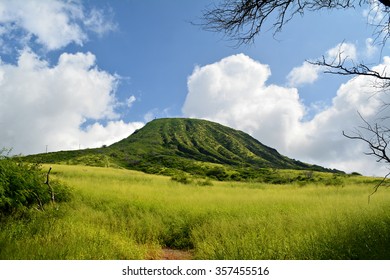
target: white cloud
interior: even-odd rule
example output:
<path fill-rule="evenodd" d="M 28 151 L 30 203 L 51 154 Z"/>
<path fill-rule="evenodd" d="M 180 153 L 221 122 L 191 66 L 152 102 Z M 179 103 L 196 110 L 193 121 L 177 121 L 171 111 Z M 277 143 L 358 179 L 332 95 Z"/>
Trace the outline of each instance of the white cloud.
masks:
<path fill-rule="evenodd" d="M 188 79 L 188 93 L 182 110 L 185 116 L 206 118 L 241 129 L 255 135 L 259 131 L 265 131 L 261 138 L 264 143 L 270 145 L 276 142 L 282 144 L 280 138 L 286 139 L 289 130 L 294 128 L 304 115 L 304 106 L 300 103 L 297 90 L 292 88 L 286 88 L 274 85 L 268 86 L 264 84 L 271 74 L 269 67 L 253 60 L 241 53 L 224 59 L 213 64 L 202 67 L 197 67 Z"/>
<path fill-rule="evenodd" d="M 168 108 L 165 108 L 162 110 L 158 108 L 154 108 L 150 110 L 145 114 L 144 115 L 144 120 L 145 122 L 149 122 L 157 118 L 166 118 L 177 117 L 172 115 L 171 116 L 170 111 L 171 110 L 168 106 Z"/>
<path fill-rule="evenodd" d="M 293 68 L 291 72 L 287 75 L 288 83 L 289 85 L 294 87 L 297 86 L 304 84 L 309 84 L 314 82 L 318 79 L 319 73 L 322 69 L 320 67 L 309 63 L 305 61 L 301 66 Z"/>
<path fill-rule="evenodd" d="M 349 60 L 351 61 L 356 60 L 357 56 L 357 52 L 356 47 L 355 45 L 351 43 L 347 43 L 343 42 L 334 47 L 327 51 L 326 56 L 328 61 L 332 61 L 333 60 L 338 61 Z"/>
<path fill-rule="evenodd" d="M 25 154 L 43 152 L 47 144 L 50 151 L 93 147 L 110 144 L 128 136 L 136 129 L 141 127 L 144 123 L 123 123 L 114 109 L 124 104 L 116 100 L 115 94 L 120 77 L 99 69 L 96 64 L 96 57 L 91 53 L 62 53 L 59 57 L 56 65 L 52 65 L 47 61 L 38 57 L 32 49 L 43 48 L 48 51 L 60 49 L 72 43 L 82 45 L 88 38 L 89 32 L 94 32 L 100 36 L 110 31 L 115 30 L 116 26 L 110 18 L 112 13 L 93 8 L 87 11 L 80 0 L 16 0 L 10 1 L 0 0 L 0 47 L 3 52 L 13 55 L 18 52 L 15 65 L 0 61 L 0 142 L 2 146 L 12 147 L 14 152 Z M 135 96 L 130 96 L 125 105 L 129 107 L 135 102 Z M 86 123 L 90 124 L 84 129 Z"/>
<path fill-rule="evenodd" d="M 0 24 L 4 27 L 1 31 L 3 35 L 6 34 L 16 42 L 21 39 L 21 32 L 14 36 L 12 35 L 15 31 L 20 30 L 24 32 L 23 41 L 26 42 L 34 41 L 42 45 L 48 50 L 53 50 L 62 48 L 71 43 L 82 45 L 87 40 L 88 36 L 86 31 L 90 30 L 101 35 L 107 32 L 115 29 L 115 24 L 105 18 L 103 13 L 96 9 L 92 9 L 90 13 L 85 12 L 83 7 L 80 1 L 72 0 L 68 1 L 56 0 L 31 0 L 27 1 L 21 0 L 16 0 L 10 1 L 4 0 L 0 0 Z"/>
<path fill-rule="evenodd" d="M 84 23 L 87 28 L 88 29 L 94 32 L 100 36 L 101 36 L 109 32 L 114 31 L 117 29 L 117 24 L 112 21 L 113 20 L 108 20 L 106 11 L 99 10 L 95 8 L 93 8 L 85 18 Z"/>
<path fill-rule="evenodd" d="M 288 84 L 289 86 L 296 87 L 306 84 L 310 84 L 315 82 L 319 78 L 319 74 L 323 69 L 319 66 L 310 63 L 305 61 L 301 66 L 294 67 L 287 76 Z M 325 60 L 330 63 L 334 61 L 336 64 L 345 60 L 351 62 L 357 58 L 357 53 L 356 46 L 351 43 L 347 43 L 343 42 L 328 50 L 325 56 Z M 369 51 L 368 46 L 367 47 L 367 51 Z"/>
<path fill-rule="evenodd" d="M 372 83 L 368 77 L 359 77 L 351 80 L 341 86 L 331 105 L 315 115 L 310 121 L 304 121 L 304 117 L 307 110 L 300 100 L 297 89 L 264 84 L 270 75 L 269 67 L 241 54 L 228 57 L 216 63 L 196 68 L 188 79 L 188 92 L 186 100 L 182 109 L 185 116 L 202 118 L 216 121 L 247 132 L 263 143 L 276 149 L 283 154 L 300 160 L 333 168 L 338 168 L 349 172 L 356 171 L 369 175 L 385 173 L 383 166 L 378 166 L 373 158 L 368 157 L 363 154 L 367 148 L 364 143 L 347 139 L 342 134 L 343 130 L 350 132 L 353 128 L 362 124 L 357 111 L 369 120 L 378 117 L 377 113 L 386 94 L 382 93 L 373 94 Z M 390 65 L 390 58 L 385 58 L 384 64 L 377 67 L 382 68 Z M 345 53 L 354 54 L 352 48 Z"/>
<path fill-rule="evenodd" d="M 156 109 L 149 111 L 144 115 L 144 118 L 145 122 L 149 122 L 156 118 L 155 113 L 158 110 Z"/>
<path fill-rule="evenodd" d="M 94 123 L 93 125 L 89 126 L 83 131 L 80 132 L 80 136 L 79 141 L 81 148 L 94 147 L 100 147 L 104 145 L 108 145 L 119 141 L 127 137 L 131 134 L 137 129 L 143 127 L 144 123 L 140 122 L 126 123 L 121 120 L 117 121 L 109 121 L 105 127 L 99 123 Z"/>
<path fill-rule="evenodd" d="M 378 48 L 375 44 L 374 39 L 370 38 L 367 38 L 365 42 L 366 45 L 365 56 L 369 58 L 373 56 L 378 50 Z"/>
<path fill-rule="evenodd" d="M 135 96 L 134 95 L 130 96 L 126 101 L 126 104 L 128 108 L 131 108 L 135 101 L 137 100 Z"/>
<path fill-rule="evenodd" d="M 369 1 L 369 8 L 363 10 L 363 17 L 367 18 L 367 23 L 374 26 L 374 27 L 381 26 L 388 23 L 387 22 L 388 12 L 386 7 L 381 3 L 377 0 L 373 0 Z"/>
<path fill-rule="evenodd" d="M 118 116 L 114 109 L 116 104 L 115 93 L 118 77 L 97 68 L 94 54 L 88 53 L 62 54 L 56 65 L 50 67 L 47 61 L 41 59 L 29 49 L 21 52 L 16 65 L 0 63 L 0 132 L 0 142 L 2 146 L 14 148 L 14 152 L 26 154 L 30 153 L 43 152 L 45 145 L 49 145 L 50 150 L 69 149 L 77 149 L 81 143 L 84 146 L 98 146 L 102 143 L 107 144 L 129 135 L 135 129 L 142 125 L 141 123 L 132 123 L 126 124 L 121 121 L 114 121 Z M 80 127 L 87 120 L 96 122 L 83 131 Z M 105 127 L 100 124 L 100 120 L 111 120 Z"/>

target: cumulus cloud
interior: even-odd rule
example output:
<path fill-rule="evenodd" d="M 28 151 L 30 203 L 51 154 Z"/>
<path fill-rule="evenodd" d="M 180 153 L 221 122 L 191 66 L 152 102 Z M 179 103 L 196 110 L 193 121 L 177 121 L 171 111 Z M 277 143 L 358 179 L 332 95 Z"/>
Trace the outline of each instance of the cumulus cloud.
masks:
<path fill-rule="evenodd" d="M 126 123 L 122 120 L 116 120 L 114 121 L 109 121 L 106 126 L 96 122 L 92 125 L 88 126 L 86 129 L 79 132 L 79 140 L 80 148 L 99 147 L 117 142 L 127 137 L 131 134 L 136 130 L 141 128 L 144 124 L 141 122 L 136 122 Z"/>
<path fill-rule="evenodd" d="M 1 33 L 12 39 L 15 33 L 19 34 L 16 41 L 20 41 L 21 34 L 24 34 L 22 42 L 29 42 L 33 41 L 42 45 L 48 50 L 52 50 L 59 49 L 66 46 L 71 43 L 81 45 L 88 39 L 87 30 L 102 34 L 115 29 L 115 24 L 106 18 L 102 12 L 94 8 L 90 12 L 86 12 L 79 1 L 43 0 L 29 0 L 31 1 L 17 0 L 10 1 L 4 0 L 0 0 L 0 23 L 2 27 Z M 2 45 L 6 44 L 3 40 Z"/>
<path fill-rule="evenodd" d="M 260 131 L 264 132 L 261 138 L 264 143 L 280 143 L 279 147 L 287 143 L 281 143 L 280 139 L 287 139 L 290 132 L 304 116 L 305 111 L 304 106 L 300 103 L 297 90 L 293 88 L 288 88 L 264 84 L 271 74 L 269 67 L 251 59 L 247 55 L 239 54 L 221 60 L 213 64 L 202 67 L 197 67 L 188 79 L 188 93 L 182 111 L 187 116 L 204 118 L 209 119 L 241 129 L 252 134 L 256 134 Z"/>
<path fill-rule="evenodd" d="M 326 58 L 327 56 L 327 60 L 334 60 L 338 61 L 338 60 L 342 61 L 347 59 L 352 61 L 357 59 L 357 50 L 355 45 L 351 43 L 348 43 L 344 42 L 339 44 L 327 51 Z"/>
<path fill-rule="evenodd" d="M 301 66 L 294 67 L 287 76 L 288 84 L 289 86 L 296 87 L 306 84 L 310 84 L 315 82 L 319 77 L 319 73 L 323 70 L 318 66 L 305 61 Z M 357 56 L 357 50 L 355 45 L 351 43 L 347 43 L 343 42 L 328 50 L 325 55 L 324 59 L 329 62 L 335 61 L 336 64 L 345 60 L 349 62 L 356 60 Z M 374 49 L 367 45 L 368 40 L 366 43 L 366 53 L 374 51 Z"/>
<path fill-rule="evenodd" d="M 314 82 L 318 79 L 319 73 L 322 69 L 318 66 L 314 65 L 307 62 L 303 62 L 302 66 L 296 67 L 294 67 L 287 77 L 289 85 L 294 87 L 297 86 L 304 84 L 309 84 Z"/>
<path fill-rule="evenodd" d="M 107 145 L 124 138 L 144 124 L 139 122 L 128 123 L 118 120 L 119 116 L 115 109 L 123 104 L 114 98 L 120 77 L 99 69 L 96 63 L 96 57 L 91 53 L 63 53 L 59 55 L 57 63 L 53 65 L 40 57 L 32 50 L 38 48 L 47 51 L 58 50 L 70 44 L 83 45 L 91 31 L 101 36 L 110 31 L 115 30 L 116 26 L 106 13 L 96 8 L 87 11 L 80 0 L 33 0 L 29 1 L 17 0 L 12 1 L 0 0 L 0 49 L 10 55 L 15 55 L 16 63 L 8 63 L 0 60 L 0 142 L 3 147 L 12 147 L 14 152 L 26 154 L 44 152 L 47 144 L 49 151 L 94 147 Z M 129 108 L 136 99 L 133 95 L 125 102 Z"/>
<path fill-rule="evenodd" d="M 371 175 L 384 173 L 383 167 L 376 165 L 374 159 L 363 155 L 367 148 L 363 143 L 350 140 L 341 135 L 343 130 L 347 132 L 362 124 L 357 112 L 368 120 L 374 120 L 386 97 L 385 93 L 379 92 L 373 96 L 372 80 L 367 77 L 360 77 L 352 79 L 340 87 L 330 106 L 326 107 L 309 121 L 305 121 L 304 117 L 308 109 L 304 105 L 299 98 L 298 91 L 294 88 L 265 84 L 271 73 L 269 67 L 242 54 L 226 57 L 218 62 L 201 67 L 196 67 L 188 79 L 188 94 L 182 109 L 184 116 L 213 120 L 247 132 L 265 144 L 275 148 L 283 154 L 300 160 L 333 168 L 338 168 L 349 172 L 356 171 Z M 390 58 L 385 58 L 384 63 L 375 69 L 390 67 Z M 353 56 L 353 48 L 344 51 Z"/>
<path fill-rule="evenodd" d="M 102 143 L 109 144 L 132 133 L 135 129 L 140 127 L 143 123 L 131 123 L 127 124 L 117 120 L 115 92 L 118 80 L 117 76 L 98 69 L 94 55 L 90 53 L 80 53 L 72 54 L 64 53 L 60 56 L 56 65 L 50 66 L 48 62 L 40 58 L 29 49 L 24 49 L 20 54 L 16 65 L 0 63 L 0 131 L 0 141 L 4 147 L 14 147 L 14 152 L 23 154 L 42 152 L 45 145 L 49 145 L 51 150 L 66 149 L 76 149 L 81 145 L 87 147 L 96 146 Z M 88 120 L 95 123 L 89 126 L 84 131 L 80 127 Z M 110 120 L 105 127 L 98 123 L 103 120 Z"/>

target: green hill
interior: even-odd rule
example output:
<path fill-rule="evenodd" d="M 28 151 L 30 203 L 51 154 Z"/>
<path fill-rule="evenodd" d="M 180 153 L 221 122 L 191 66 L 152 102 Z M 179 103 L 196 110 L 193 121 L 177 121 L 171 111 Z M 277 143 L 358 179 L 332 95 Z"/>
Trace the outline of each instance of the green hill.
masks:
<path fill-rule="evenodd" d="M 274 149 L 264 145 L 246 133 L 222 125 L 217 123 L 204 120 L 183 118 L 166 118 L 153 120 L 126 138 L 108 147 L 73 151 L 66 151 L 28 156 L 26 160 L 44 163 L 56 163 L 81 164 L 95 166 L 116 166 L 129 169 L 140 170 L 149 173 L 171 175 L 184 172 L 194 175 L 214 177 L 221 180 L 228 179 L 247 179 L 260 176 L 259 174 L 271 169 L 284 169 L 307 170 L 330 172 L 338 172 L 334 170 L 330 170 L 319 166 L 307 164 L 287 157 L 280 154 Z"/>

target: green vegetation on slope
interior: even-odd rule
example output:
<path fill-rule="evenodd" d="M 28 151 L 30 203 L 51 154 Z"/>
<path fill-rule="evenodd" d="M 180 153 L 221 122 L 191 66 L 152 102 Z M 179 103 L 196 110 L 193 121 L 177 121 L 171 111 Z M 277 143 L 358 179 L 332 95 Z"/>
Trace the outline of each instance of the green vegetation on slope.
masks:
<path fill-rule="evenodd" d="M 67 151 L 29 156 L 25 159 L 33 162 L 50 163 L 82 164 L 90 166 L 120 167 L 143 171 L 148 173 L 174 176 L 185 173 L 197 176 L 205 176 L 220 180 L 253 180 L 264 181 L 265 176 L 269 169 L 287 169 L 310 170 L 329 172 L 337 172 L 337 170 L 331 170 L 308 164 L 282 156 L 276 150 L 266 146 L 247 134 L 210 121 L 194 119 L 172 118 L 168 119 L 155 119 L 128 137 L 108 147 L 75 151 Z"/>
<path fill-rule="evenodd" d="M 58 209 L 45 212 L 30 210 L 22 217 L 9 216 L 0 223 L 0 259 L 161 259 L 163 248 L 189 250 L 194 259 L 390 259 L 390 188 L 381 188 L 367 204 L 367 198 L 376 182 L 375 178 L 341 175 L 334 179 L 334 175 L 314 172 L 311 177 L 317 178 L 318 182 L 308 182 L 303 187 L 298 181 L 278 186 L 261 183 L 212 181 L 212 186 L 201 186 L 197 184 L 182 184 L 163 176 L 149 175 L 134 171 L 119 169 L 76 166 L 54 165 L 52 174 L 74 188 L 74 197 L 71 202 L 58 204 Z M 305 171 L 290 171 L 290 177 L 309 176 Z M 284 176 L 289 175 L 286 169 Z M 339 183 L 333 185 L 332 180 Z"/>
<path fill-rule="evenodd" d="M 45 184 L 45 176 L 40 167 L 35 164 L 28 164 L 3 156 L 0 151 L 0 219 L 4 216 L 33 207 L 39 210 L 44 210 L 45 205 L 49 203 L 52 199 L 52 193 L 56 202 L 66 201 L 70 199 L 71 194 L 69 188 L 57 180 L 51 180 L 49 183 Z"/>

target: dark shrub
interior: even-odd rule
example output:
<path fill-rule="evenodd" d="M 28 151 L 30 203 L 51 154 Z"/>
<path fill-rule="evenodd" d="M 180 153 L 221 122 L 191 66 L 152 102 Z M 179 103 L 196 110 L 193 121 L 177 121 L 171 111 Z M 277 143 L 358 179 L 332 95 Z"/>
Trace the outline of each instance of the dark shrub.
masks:
<path fill-rule="evenodd" d="M 220 167 L 215 167 L 207 171 L 206 175 L 211 178 L 214 179 L 221 181 L 227 180 L 229 176 L 225 171 L 224 168 Z"/>
<path fill-rule="evenodd" d="M 51 197 L 49 187 L 45 182 L 46 178 L 44 173 L 39 165 L 23 163 L 7 157 L 0 157 L 0 210 L 2 214 L 8 214 L 21 209 L 35 206 L 42 211 L 43 206 L 51 201 Z M 69 188 L 61 182 L 51 179 L 50 184 L 55 194 L 55 199 L 57 202 L 69 200 L 71 196 Z"/>
<path fill-rule="evenodd" d="M 171 177 L 171 180 L 184 184 L 189 184 L 193 181 L 192 180 L 188 175 L 180 173 L 181 174 L 176 174 Z"/>

